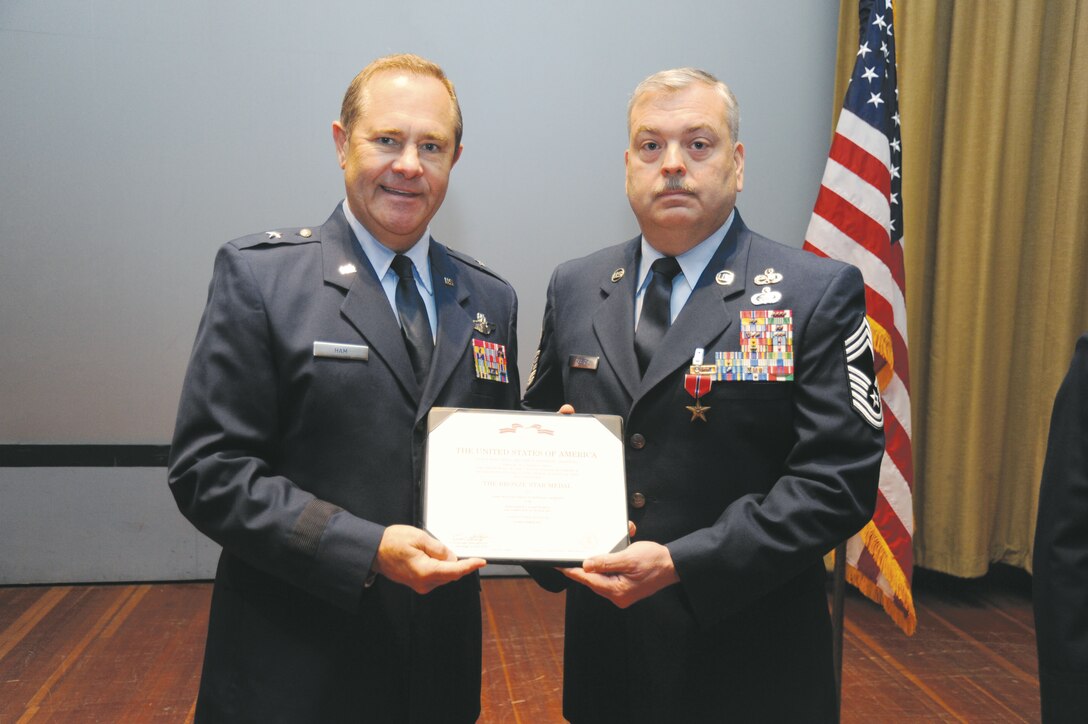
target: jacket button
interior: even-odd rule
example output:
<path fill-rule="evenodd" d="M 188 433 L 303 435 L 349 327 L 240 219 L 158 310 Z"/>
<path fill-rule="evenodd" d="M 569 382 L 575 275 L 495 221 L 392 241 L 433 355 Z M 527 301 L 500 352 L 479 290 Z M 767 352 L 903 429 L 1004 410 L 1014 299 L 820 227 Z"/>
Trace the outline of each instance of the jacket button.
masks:
<path fill-rule="evenodd" d="M 636 509 L 640 509 L 644 507 L 646 503 L 646 499 L 644 495 L 639 492 L 635 492 L 631 497 L 630 503 L 632 507 Z"/>
<path fill-rule="evenodd" d="M 643 435 L 638 433 L 636 433 L 631 436 L 630 441 L 630 445 L 635 449 L 641 449 L 645 447 L 646 441 Z"/>

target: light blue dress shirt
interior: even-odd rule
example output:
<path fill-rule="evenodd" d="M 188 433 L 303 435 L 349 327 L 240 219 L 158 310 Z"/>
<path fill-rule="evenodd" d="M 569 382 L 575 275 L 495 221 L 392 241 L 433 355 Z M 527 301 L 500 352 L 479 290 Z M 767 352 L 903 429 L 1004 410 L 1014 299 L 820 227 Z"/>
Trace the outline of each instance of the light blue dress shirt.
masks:
<path fill-rule="evenodd" d="M 670 323 L 674 321 L 686 303 L 703 272 L 731 226 L 735 215 L 735 210 L 730 213 L 722 226 L 707 238 L 691 249 L 676 257 L 682 272 L 674 277 L 670 302 Z M 650 269 L 653 262 L 665 255 L 650 246 L 643 235 L 641 242 L 641 256 L 635 302 L 635 323 L 636 329 L 640 318 L 643 301 L 651 276 Z"/>
<path fill-rule="evenodd" d="M 400 322 L 395 299 L 398 276 L 391 266 L 396 253 L 376 240 L 353 215 L 345 199 L 341 204 L 347 220 L 365 257 L 370 263 L 381 283 L 383 289 L 396 318 Z M 427 312 L 433 339 L 437 338 L 437 312 L 428 253 L 430 235 L 428 227 L 422 237 L 405 254 L 414 263 L 416 284 L 423 299 Z"/>

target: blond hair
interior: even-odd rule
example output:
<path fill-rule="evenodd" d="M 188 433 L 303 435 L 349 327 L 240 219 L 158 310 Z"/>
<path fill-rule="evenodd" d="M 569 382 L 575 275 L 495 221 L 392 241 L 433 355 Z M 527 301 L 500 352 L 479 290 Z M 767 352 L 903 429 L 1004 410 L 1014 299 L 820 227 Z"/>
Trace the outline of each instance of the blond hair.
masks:
<path fill-rule="evenodd" d="M 431 61 L 414 54 L 395 54 L 376 59 L 357 74 L 350 84 L 343 99 L 340 117 L 340 122 L 346 132 L 350 134 L 354 122 L 364 110 L 364 93 L 366 85 L 372 77 L 379 73 L 397 71 L 438 79 L 445 87 L 449 95 L 454 113 L 455 129 L 455 149 L 460 146 L 463 130 L 463 121 L 461 111 L 454 86 L 440 66 Z"/>

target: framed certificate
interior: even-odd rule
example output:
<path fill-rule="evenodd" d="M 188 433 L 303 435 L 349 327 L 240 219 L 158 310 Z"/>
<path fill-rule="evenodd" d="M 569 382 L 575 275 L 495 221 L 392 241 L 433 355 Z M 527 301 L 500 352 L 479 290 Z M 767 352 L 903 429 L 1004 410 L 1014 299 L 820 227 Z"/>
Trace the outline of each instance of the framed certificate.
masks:
<path fill-rule="evenodd" d="M 514 563 L 576 566 L 589 557 L 623 549 L 628 545 L 626 489 L 621 417 L 616 416 L 522 412 L 434 407 L 428 415 L 422 513 L 423 527 L 461 557 L 482 557 L 490 563 Z"/>

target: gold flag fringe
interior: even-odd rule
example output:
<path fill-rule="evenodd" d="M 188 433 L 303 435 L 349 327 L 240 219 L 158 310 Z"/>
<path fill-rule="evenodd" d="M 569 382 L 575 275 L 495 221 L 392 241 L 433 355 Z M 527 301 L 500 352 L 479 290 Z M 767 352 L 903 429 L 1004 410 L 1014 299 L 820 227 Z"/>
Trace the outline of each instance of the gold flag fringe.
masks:
<path fill-rule="evenodd" d="M 881 605 L 887 613 L 906 635 L 910 636 L 915 633 L 917 622 L 911 589 L 905 575 L 883 537 L 871 520 L 860 533 L 865 546 L 874 559 L 881 573 L 890 585 L 894 598 L 890 598 L 877 584 L 859 571 L 855 566 L 847 565 L 846 579 L 872 601 Z M 903 607 L 896 604 L 896 599 Z"/>
<path fill-rule="evenodd" d="M 880 604 L 897 625 L 909 636 L 915 633 L 917 622 L 911 589 L 903 571 L 874 522 L 870 520 L 860 533 L 863 543 L 873 558 L 879 570 L 891 587 L 894 598 L 890 598 L 874 581 L 868 578 L 855 567 L 847 564 L 846 579 L 867 597 L 876 603 Z M 877 383 L 881 393 L 886 389 L 894 373 L 894 352 L 891 337 L 887 330 L 869 315 L 866 315 L 871 329 L 874 353 L 886 362 L 877 369 Z"/>
<path fill-rule="evenodd" d="M 877 365 L 877 381 L 879 389 L 882 393 L 891 381 L 894 369 L 894 352 L 891 337 L 887 330 L 868 314 L 867 319 L 870 326 L 874 352 L 876 356 L 884 360 L 885 365 Z"/>

